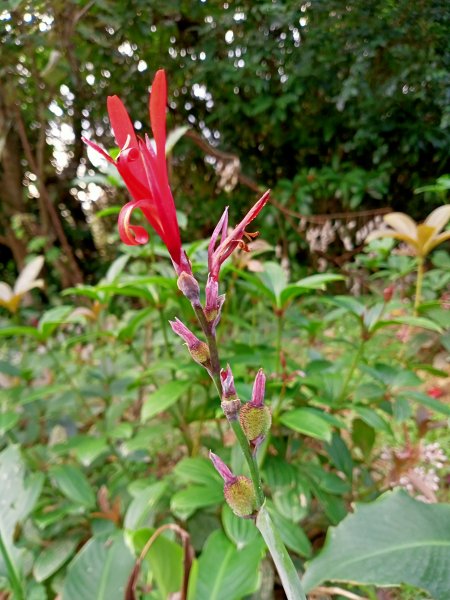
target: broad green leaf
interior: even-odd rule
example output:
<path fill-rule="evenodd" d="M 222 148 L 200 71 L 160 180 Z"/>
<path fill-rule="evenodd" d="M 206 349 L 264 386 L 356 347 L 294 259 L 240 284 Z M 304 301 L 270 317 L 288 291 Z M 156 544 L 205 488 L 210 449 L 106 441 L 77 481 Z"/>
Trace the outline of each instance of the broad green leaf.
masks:
<path fill-rule="evenodd" d="M 118 532 L 109 537 L 94 537 L 87 542 L 69 565 L 62 594 L 62 600 L 123 600 L 127 582 L 134 564 L 134 558 L 124 540 L 123 534 Z"/>
<path fill-rule="evenodd" d="M 182 519 L 186 519 L 199 509 L 220 504 L 224 501 L 223 492 L 223 487 L 219 482 L 215 485 L 191 485 L 173 495 L 171 501 L 171 511 L 177 516 Z"/>
<path fill-rule="evenodd" d="M 227 536 L 236 546 L 239 551 L 241 549 L 259 537 L 259 533 L 253 521 L 249 519 L 238 518 L 231 510 L 227 504 L 224 504 L 222 508 L 222 522 L 224 530 Z"/>
<path fill-rule="evenodd" d="M 259 278 L 264 285 L 275 297 L 277 306 L 281 306 L 280 300 L 282 291 L 285 289 L 288 283 L 286 272 L 278 263 L 272 262 L 264 262 L 264 271 L 258 274 Z"/>
<path fill-rule="evenodd" d="M 447 404 L 445 404 L 423 392 L 416 390 L 411 390 L 409 391 L 405 391 L 400 394 L 399 393 L 399 397 L 403 397 L 407 399 L 412 400 L 429 408 L 437 412 L 445 415 L 450 417 L 450 406 Z"/>
<path fill-rule="evenodd" d="M 40 332 L 33 327 L 25 326 L 12 326 L 0 328 L 0 337 L 9 337 L 18 336 L 33 337 L 36 339 L 40 339 Z"/>
<path fill-rule="evenodd" d="M 360 449 L 366 459 L 370 456 L 370 454 L 375 442 L 376 434 L 374 428 L 369 425 L 361 419 L 358 418 L 353 420 L 352 427 L 352 438 L 354 445 Z"/>
<path fill-rule="evenodd" d="M 122 340 L 127 340 L 133 338 L 140 327 L 146 321 L 154 314 L 154 307 L 149 307 L 139 311 L 131 316 L 126 325 L 121 328 L 118 333 L 118 339 Z"/>
<path fill-rule="evenodd" d="M 167 489 L 167 484 L 164 480 L 148 486 L 143 489 L 136 492 L 133 499 L 128 507 L 124 520 L 124 528 L 134 530 L 147 526 L 153 526 L 154 515 L 152 515 L 158 502 Z"/>
<path fill-rule="evenodd" d="M 66 323 L 77 321 L 77 317 L 72 317 L 73 307 L 68 305 L 62 305 L 48 310 L 45 312 L 39 321 L 38 328 L 42 340 L 47 340 L 57 328 L 59 326 Z"/>
<path fill-rule="evenodd" d="M 351 480 L 353 472 L 353 460 L 350 451 L 342 438 L 338 433 L 333 432 L 331 443 L 326 445 L 325 447 L 331 459 L 331 461 L 338 470 L 342 472 Z"/>
<path fill-rule="evenodd" d="M 310 497 L 309 487 L 306 483 L 302 483 L 299 476 L 297 478 L 296 487 L 284 488 L 273 491 L 272 495 L 275 508 L 283 516 L 293 522 L 296 523 L 307 516 Z"/>
<path fill-rule="evenodd" d="M 68 388 L 68 384 L 51 384 L 53 385 L 43 386 L 38 388 L 30 392 L 29 393 L 27 389 L 21 392 L 19 399 L 19 405 L 25 405 L 39 400 L 43 400 L 50 396 L 66 391 Z"/>
<path fill-rule="evenodd" d="M 396 325 L 403 324 L 430 330 L 438 333 L 442 333 L 442 328 L 438 324 L 431 320 L 423 317 L 406 316 L 402 317 L 397 317 L 393 319 L 378 321 L 371 331 L 375 331 L 381 328 L 386 327 L 392 325 Z"/>
<path fill-rule="evenodd" d="M 94 492 L 83 472 L 78 467 L 71 465 L 63 465 L 54 467 L 49 470 L 50 475 L 56 485 L 65 496 L 76 503 L 88 508 L 92 508 L 96 505 L 96 500 Z"/>
<path fill-rule="evenodd" d="M 239 550 L 228 539 L 222 531 L 214 531 L 208 539 L 198 562 L 198 571 L 196 575 L 196 586 L 194 591 L 190 587 L 189 600 L 239 600 L 253 593 L 258 589 L 259 581 L 259 565 L 262 558 L 264 544 L 258 539 Z"/>
<path fill-rule="evenodd" d="M 178 463 L 175 467 L 174 472 L 180 482 L 193 483 L 205 485 L 213 485 L 218 484 L 222 485 L 222 481 L 216 470 L 214 468 L 211 461 L 207 459 L 199 457 L 193 458 L 185 458 Z"/>
<path fill-rule="evenodd" d="M 19 420 L 19 414 L 12 412 L 8 411 L 0 414 L 0 436 L 3 436 L 6 432 L 15 427 Z"/>
<path fill-rule="evenodd" d="M 42 550 L 36 559 L 33 568 L 33 575 L 37 582 L 41 582 L 46 580 L 58 570 L 72 555 L 77 547 L 78 541 L 67 539 L 65 540 L 58 540 L 53 543 Z"/>
<path fill-rule="evenodd" d="M 126 265 L 130 258 L 130 255 L 122 255 L 115 259 L 110 266 L 106 274 L 105 279 L 106 282 L 111 283 L 115 281 L 123 271 Z"/>
<path fill-rule="evenodd" d="M 277 488 L 288 488 L 297 484 L 298 476 L 297 470 L 295 467 L 279 457 L 268 455 L 265 460 L 263 467 L 264 480 L 273 492 Z"/>
<path fill-rule="evenodd" d="M 344 277 L 340 275 L 328 273 L 316 274 L 302 279 L 294 283 L 288 285 L 280 292 L 280 305 L 283 306 L 290 300 L 297 296 L 316 290 L 326 290 L 326 283 L 331 283 L 337 281 L 344 280 Z"/>
<path fill-rule="evenodd" d="M 79 436 L 73 436 L 66 445 L 68 449 L 73 453 L 83 466 L 88 466 L 105 451 L 110 451 L 110 450 L 106 436 L 95 437 L 87 435 L 81 435 Z"/>
<path fill-rule="evenodd" d="M 156 582 L 159 594 L 159 598 L 169 598 L 181 589 L 183 570 L 183 550 L 181 545 L 169 539 L 162 533 L 153 543 L 146 556 L 146 561 L 149 565 L 150 571 Z M 143 529 L 136 532 L 133 538 L 133 542 L 138 552 L 140 552 L 155 530 Z"/>
<path fill-rule="evenodd" d="M 390 434 L 392 433 L 391 428 L 388 422 L 372 408 L 364 406 L 354 405 L 353 408 L 356 413 L 361 417 L 361 419 L 374 429 Z"/>
<path fill-rule="evenodd" d="M 356 316 L 361 317 L 366 310 L 364 304 L 363 304 L 354 298 L 350 296 L 329 296 L 331 297 L 321 298 L 321 302 L 329 303 L 344 309 L 345 311 L 350 313 Z"/>
<path fill-rule="evenodd" d="M 192 383 L 191 381 L 170 381 L 170 382 L 162 384 L 157 390 L 148 396 L 143 405 L 141 415 L 141 420 L 144 421 L 149 419 L 159 413 L 164 411 L 178 401 L 181 396 L 191 387 Z"/>
<path fill-rule="evenodd" d="M 281 423 L 292 430 L 321 440 L 330 441 L 332 434 L 332 427 L 326 419 L 322 418 L 318 412 L 307 408 L 299 408 L 283 414 L 279 419 Z"/>
<path fill-rule="evenodd" d="M 310 591 L 326 581 L 348 582 L 367 585 L 386 586 L 412 585 L 427 590 L 435 600 L 448 600 L 450 594 L 450 505 L 427 504 L 414 500 L 403 489 L 385 494 L 376 501 L 368 504 L 357 504 L 354 514 L 349 515 L 336 527 L 329 530 L 324 548 L 317 557 L 308 563 L 303 581 L 306 591 Z"/>
<path fill-rule="evenodd" d="M 16 548 L 13 542 L 17 526 L 23 523 L 35 506 L 41 492 L 44 481 L 44 475 L 39 473 L 26 477 L 25 468 L 18 446 L 9 446 L 0 453 L 0 480 L 1 484 L 0 505 L 0 533 L 3 549 L 0 553 L 0 576 L 8 574 L 18 580 L 24 550 Z"/>

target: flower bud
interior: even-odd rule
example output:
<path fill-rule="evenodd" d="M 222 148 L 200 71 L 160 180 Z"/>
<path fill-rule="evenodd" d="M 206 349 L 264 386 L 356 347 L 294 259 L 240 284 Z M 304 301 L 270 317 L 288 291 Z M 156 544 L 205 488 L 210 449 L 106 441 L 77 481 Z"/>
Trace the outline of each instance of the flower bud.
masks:
<path fill-rule="evenodd" d="M 193 306 L 200 306 L 200 292 L 199 285 L 196 279 L 191 275 L 183 271 L 178 278 L 177 285 L 180 290 L 186 298 L 190 301 Z"/>
<path fill-rule="evenodd" d="M 225 300 L 225 295 L 218 295 L 218 281 L 209 275 L 205 289 L 206 297 L 204 313 L 207 320 L 211 325 L 212 332 L 214 333 L 217 326 L 220 320 L 222 306 Z"/>
<path fill-rule="evenodd" d="M 237 396 L 233 377 L 230 366 L 227 365 L 226 369 L 222 369 L 220 373 L 222 388 L 222 398 L 221 407 L 228 421 L 237 420 L 239 411 L 241 404 L 240 400 Z"/>
<path fill-rule="evenodd" d="M 256 448 L 260 443 L 269 430 L 271 425 L 271 410 L 264 404 L 265 384 L 266 378 L 261 368 L 257 374 L 255 380 L 252 393 L 252 401 L 243 405 L 239 414 L 239 418 L 241 426 L 248 440 Z"/>
<path fill-rule="evenodd" d="M 225 482 L 224 489 L 224 496 L 227 503 L 230 507 L 234 514 L 240 517 L 249 517 L 255 513 L 256 509 L 256 496 L 252 482 L 248 477 L 242 476 L 235 476 L 224 462 L 216 455 L 210 451 L 209 455 L 216 469 Z"/>
<path fill-rule="evenodd" d="M 176 317 L 175 321 L 169 321 L 170 324 L 174 332 L 184 340 L 193 359 L 209 371 L 211 370 L 210 353 L 208 345 L 200 340 Z"/>

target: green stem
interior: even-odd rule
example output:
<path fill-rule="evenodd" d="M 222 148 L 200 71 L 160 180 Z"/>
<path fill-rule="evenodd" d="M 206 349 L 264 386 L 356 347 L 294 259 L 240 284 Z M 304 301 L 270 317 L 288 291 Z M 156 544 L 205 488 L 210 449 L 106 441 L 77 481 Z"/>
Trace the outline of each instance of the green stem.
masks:
<path fill-rule="evenodd" d="M 20 577 L 18 573 L 12 560 L 2 536 L 0 531 L 0 553 L 2 556 L 7 569 L 8 577 L 13 593 L 14 600 L 25 600 L 25 596 L 24 591 Z"/>
<path fill-rule="evenodd" d="M 256 526 L 262 535 L 276 566 L 283 587 L 286 594 L 287 600 L 306 600 L 306 596 L 303 590 L 298 574 L 287 550 L 279 534 L 272 521 L 265 505 L 263 505 L 259 511 L 256 520 Z"/>
<path fill-rule="evenodd" d="M 362 356 L 366 339 L 362 338 L 358 347 L 355 353 L 350 367 L 344 382 L 341 393 L 339 399 L 340 401 L 344 400 L 350 383 L 359 361 Z"/>
<path fill-rule="evenodd" d="M 424 271 L 424 261 L 423 257 L 418 257 L 418 264 L 416 282 L 416 286 L 414 306 L 414 315 L 417 316 L 419 307 L 421 300 L 422 290 Z"/>
<path fill-rule="evenodd" d="M 158 307 L 158 311 L 160 319 L 161 327 L 164 341 L 166 350 L 168 355 L 170 359 L 173 359 L 173 352 L 171 344 L 169 340 L 168 334 L 167 331 L 167 325 L 162 308 Z"/>
<path fill-rule="evenodd" d="M 249 468 L 250 475 L 256 495 L 258 509 L 264 504 L 264 496 L 258 466 L 256 460 L 251 451 L 246 437 L 241 427 L 240 422 L 236 419 L 229 421 L 230 425 L 234 432 L 245 458 Z"/>
<path fill-rule="evenodd" d="M 257 463 L 252 453 L 247 439 L 238 420 L 234 419 L 229 421 L 237 439 L 249 468 L 250 475 L 256 495 L 258 508 L 264 503 L 264 496 Z M 220 399 L 222 398 L 222 388 L 220 374 L 220 361 L 218 352 L 217 341 L 214 333 L 212 333 L 210 324 L 208 322 L 201 306 L 193 306 L 195 312 L 206 338 L 210 353 L 211 369 L 211 375 Z"/>
<path fill-rule="evenodd" d="M 278 374 L 280 369 L 280 359 L 282 340 L 282 336 L 284 324 L 284 312 L 276 312 L 277 316 L 277 325 L 276 346 L 275 350 L 276 354 L 276 362 L 275 373 Z"/>
<path fill-rule="evenodd" d="M 212 333 L 210 324 L 207 320 L 202 307 L 193 305 L 193 308 L 196 314 L 197 318 L 206 337 L 210 353 L 211 369 L 211 375 L 220 399 L 222 394 L 222 389 L 220 375 L 220 362 L 215 334 Z"/>

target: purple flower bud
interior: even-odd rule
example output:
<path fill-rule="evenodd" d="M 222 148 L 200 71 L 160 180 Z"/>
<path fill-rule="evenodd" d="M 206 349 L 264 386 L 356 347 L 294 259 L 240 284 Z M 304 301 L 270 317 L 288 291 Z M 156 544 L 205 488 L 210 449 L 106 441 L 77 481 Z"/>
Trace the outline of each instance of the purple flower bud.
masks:
<path fill-rule="evenodd" d="M 226 484 L 234 483 L 238 479 L 233 474 L 229 468 L 222 460 L 222 459 L 211 451 L 210 450 L 209 456 L 215 468 Z"/>
<path fill-rule="evenodd" d="M 254 383 L 252 393 L 251 405 L 255 407 L 262 407 L 264 404 L 265 386 L 266 378 L 264 374 L 262 369 L 260 369 L 257 374 Z"/>
<path fill-rule="evenodd" d="M 218 280 L 208 275 L 208 278 L 205 290 L 206 294 L 205 311 L 204 310 L 207 321 L 211 324 L 211 330 L 213 335 L 220 320 L 222 306 L 225 300 L 225 295 L 218 295 Z"/>
<path fill-rule="evenodd" d="M 208 270 L 211 271 L 212 262 L 215 249 L 217 241 L 220 235 L 221 239 L 223 239 L 226 237 L 228 226 L 228 207 L 226 207 L 221 217 L 212 234 L 210 242 L 208 248 Z"/>
<path fill-rule="evenodd" d="M 222 396 L 221 407 L 228 421 L 238 420 L 239 410 L 241 406 L 241 402 L 237 395 L 234 383 L 234 381 L 230 366 L 227 365 L 226 369 L 222 369 L 220 373 L 222 388 Z"/>
<path fill-rule="evenodd" d="M 231 369 L 229 365 L 227 365 L 226 369 L 222 369 L 220 373 L 222 385 L 222 397 L 225 399 L 235 399 L 237 396 L 236 390 L 235 388 L 233 375 Z"/>
<path fill-rule="evenodd" d="M 196 362 L 204 367 L 209 371 L 211 370 L 210 354 L 208 345 L 200 340 L 176 317 L 175 321 L 169 321 L 173 331 L 183 339 L 186 343 L 191 356 Z"/>
<path fill-rule="evenodd" d="M 190 301 L 193 306 L 200 306 L 200 292 L 199 285 L 196 279 L 191 275 L 183 271 L 178 278 L 177 282 L 177 286 L 186 298 Z"/>

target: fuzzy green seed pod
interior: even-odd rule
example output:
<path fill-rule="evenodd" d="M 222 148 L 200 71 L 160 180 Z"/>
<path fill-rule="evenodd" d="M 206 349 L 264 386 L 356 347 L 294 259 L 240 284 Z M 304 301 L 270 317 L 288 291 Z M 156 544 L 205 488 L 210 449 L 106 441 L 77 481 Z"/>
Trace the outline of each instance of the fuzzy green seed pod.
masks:
<path fill-rule="evenodd" d="M 255 406 L 248 402 L 241 407 L 239 415 L 240 424 L 248 440 L 251 442 L 255 440 L 261 436 L 265 436 L 269 431 L 272 421 L 270 409 L 266 406 Z"/>
<path fill-rule="evenodd" d="M 210 353 L 209 348 L 207 344 L 201 341 L 198 341 L 192 345 L 188 347 L 191 356 L 195 361 L 209 370 L 211 368 L 210 357 Z"/>
<path fill-rule="evenodd" d="M 256 510 L 256 497 L 252 482 L 247 476 L 236 476 L 233 481 L 225 484 L 224 491 L 225 500 L 235 515 L 239 517 L 250 517 Z"/>

